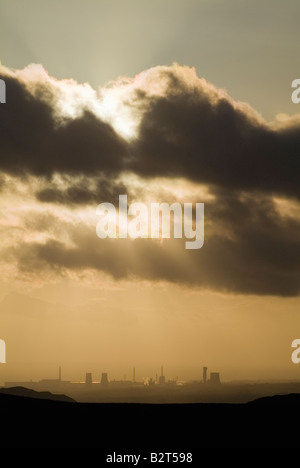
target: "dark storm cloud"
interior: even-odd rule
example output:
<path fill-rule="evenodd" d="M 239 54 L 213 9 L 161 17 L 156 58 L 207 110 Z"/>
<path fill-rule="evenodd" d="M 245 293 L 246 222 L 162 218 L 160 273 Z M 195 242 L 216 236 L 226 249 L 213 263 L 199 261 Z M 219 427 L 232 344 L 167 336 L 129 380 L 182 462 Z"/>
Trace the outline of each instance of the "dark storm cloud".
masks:
<path fill-rule="evenodd" d="M 178 72 L 177 68 L 165 69 L 156 72 L 157 82 L 168 82 L 164 93 L 160 95 L 148 95 L 137 90 L 139 103 L 144 102 L 144 111 L 139 131 L 139 137 L 132 149 L 135 157 L 130 167 L 134 171 L 144 176 L 149 177 L 162 175 L 171 177 L 182 176 L 194 181 L 220 186 L 230 189 L 249 190 L 258 190 L 271 193 L 277 193 L 300 198 L 300 122 L 295 121 L 276 129 L 266 124 L 248 105 L 239 105 L 224 94 L 202 80 L 195 79 L 192 87 L 189 82 L 190 76 Z"/>
<path fill-rule="evenodd" d="M 240 194 L 221 191 L 218 195 L 215 202 L 207 204 L 208 220 L 215 224 L 215 233 L 207 240 L 206 249 L 203 249 L 205 267 L 207 275 L 211 278 L 215 289 L 224 288 L 235 292 L 289 296 L 298 295 L 300 291 L 300 219 L 295 219 L 285 216 L 280 216 L 273 201 L 269 198 L 251 194 L 241 196 Z"/>
<path fill-rule="evenodd" d="M 75 118 L 58 119 L 55 112 L 57 95 L 48 83 L 36 85 L 35 92 L 30 92 L 21 80 L 12 75 L 5 77 L 7 84 L 7 104 L 0 106 L 0 126 L 1 148 L 0 171 L 19 176 L 29 174 L 41 177 L 36 196 L 39 201 L 66 205 L 111 202 L 116 204 L 118 195 L 131 190 L 118 182 L 116 176 L 126 170 L 147 178 L 155 176 L 170 177 L 183 177 L 206 185 L 215 198 L 205 204 L 205 242 L 201 250 L 184 250 L 184 240 L 166 240 L 162 243 L 147 239 L 98 239 L 94 228 L 51 218 L 52 227 L 37 228 L 37 224 L 24 223 L 27 230 L 40 230 L 47 239 L 43 242 L 14 242 L 14 246 L 3 252 L 2 258 L 17 263 L 21 271 L 40 276 L 51 271 L 60 275 L 72 270 L 84 275 L 85 268 L 105 272 L 117 279 L 134 277 L 156 281 L 161 280 L 237 293 L 291 296 L 300 294 L 300 217 L 282 216 L 277 211 L 272 195 L 300 199 L 300 118 L 294 117 L 276 126 L 268 124 L 247 105 L 234 102 L 228 95 L 196 77 L 189 69 L 175 66 L 150 70 L 150 79 L 141 77 L 132 85 L 126 105 L 133 107 L 141 116 L 138 138 L 129 144 L 124 142 L 111 127 L 87 110 Z M 51 176 L 59 173 L 59 183 Z M 64 236 L 60 231 L 59 226 L 63 226 Z M 30 214 L 23 215 L 28 220 Z"/>
<path fill-rule="evenodd" d="M 119 194 L 126 194 L 128 190 L 122 183 L 102 177 L 97 179 L 97 181 L 84 178 L 68 186 L 64 190 L 52 184 L 51 187 L 39 190 L 36 194 L 37 199 L 42 202 L 47 202 L 70 205 L 75 204 L 83 204 L 108 202 L 115 204 L 119 203 Z"/>
<path fill-rule="evenodd" d="M 127 148 L 125 141 L 116 133 L 110 125 L 102 121 L 89 110 L 83 111 L 82 115 L 72 119 L 68 118 L 60 119 L 55 115 L 57 94 L 48 82 L 35 84 L 35 93 L 30 92 L 22 80 L 11 74 L 6 75 L 2 73 L 0 78 L 4 78 L 6 83 L 7 103 L 0 106 L 0 131 L 1 149 L 0 170 L 9 174 L 19 176 L 31 174 L 50 178 L 54 173 L 94 175 L 101 171 L 109 173 L 117 173 L 121 171 L 126 160 Z"/>
<path fill-rule="evenodd" d="M 44 243 L 25 243 L 12 249 L 9 254 L 16 259 L 21 270 L 34 272 L 51 271 L 63 273 L 68 270 L 82 272 L 85 268 L 107 273 L 116 279 L 129 278 L 133 277 L 151 280 L 160 280 L 223 291 L 238 293 L 289 296 L 298 295 L 300 291 L 300 222 L 287 217 L 280 217 L 274 205 L 270 200 L 260 197 L 240 200 L 230 194 L 226 199 L 223 192 L 222 196 L 206 206 L 206 221 L 216 226 L 215 232 L 206 239 L 202 249 L 190 251 L 184 249 L 184 239 L 166 239 L 162 244 L 149 239 L 98 239 L 94 230 L 84 226 L 64 225 L 71 242 L 67 244 L 51 238 Z M 216 227 L 223 224 L 227 228 L 226 234 Z"/>
<path fill-rule="evenodd" d="M 226 94 L 195 75 L 188 67 L 158 67 L 150 70 L 151 80 L 143 85 L 135 84 L 128 91 L 128 98 L 123 102 L 141 116 L 138 138 L 130 144 L 126 143 L 109 124 L 105 123 L 90 110 L 82 108 L 82 114 L 73 118 L 58 119 L 56 112 L 59 94 L 46 73 L 34 85 L 34 93 L 26 83 L 26 79 L 12 73 L 0 73 L 1 77 L 5 78 L 7 90 L 7 103 L 0 106 L 0 127 L 1 149 L 0 170 L 13 175 L 31 174 L 45 177 L 45 187 L 38 194 L 39 200 L 88 202 L 93 197 L 83 186 L 58 193 L 55 187 L 49 186 L 52 174 L 83 175 L 91 177 L 101 173 L 112 179 L 122 171 L 131 171 L 142 176 L 182 177 L 209 185 L 238 190 L 258 191 L 300 198 L 300 120 L 291 119 L 279 128 L 267 124 L 249 106 L 237 103 Z M 157 94 L 150 91 L 153 84 L 163 89 Z"/>

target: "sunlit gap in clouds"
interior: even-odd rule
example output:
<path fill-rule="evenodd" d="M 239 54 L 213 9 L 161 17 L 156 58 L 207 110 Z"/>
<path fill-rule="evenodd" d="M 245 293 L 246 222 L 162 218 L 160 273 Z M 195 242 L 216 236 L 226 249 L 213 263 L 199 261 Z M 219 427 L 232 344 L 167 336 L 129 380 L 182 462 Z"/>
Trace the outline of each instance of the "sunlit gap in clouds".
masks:
<path fill-rule="evenodd" d="M 105 86 L 99 88 L 97 93 L 88 83 L 83 84 L 79 84 L 71 80 L 65 80 L 66 86 L 60 81 L 63 93 L 60 105 L 61 111 L 70 117 L 74 118 L 82 114 L 83 111 L 88 110 L 92 111 L 98 118 L 112 126 L 117 133 L 127 141 L 131 141 L 137 138 L 139 125 L 142 115 L 135 104 L 135 99 L 134 95 L 135 89 L 135 79 L 125 78 L 120 78 L 119 80 L 110 82 Z"/>
<path fill-rule="evenodd" d="M 58 107 L 63 115 L 73 119 L 80 116 L 84 111 L 88 110 L 94 113 L 98 118 L 112 126 L 119 135 L 128 141 L 134 140 L 137 136 L 137 131 L 139 123 L 139 119 L 133 108 L 129 105 L 127 93 L 127 88 L 124 84 L 113 83 L 103 88 L 99 88 L 98 93 L 88 84 L 79 85 L 72 80 L 68 80 L 65 87 L 61 82 L 60 85 L 63 91 Z"/>
<path fill-rule="evenodd" d="M 59 80 L 50 75 L 41 64 L 30 64 L 22 70 L 16 70 L 15 75 L 23 84 L 32 95 L 37 96 L 41 99 L 47 101 L 51 94 L 55 105 L 55 116 L 58 124 L 65 119 L 74 119 L 80 117 L 84 112 L 89 111 L 93 113 L 104 122 L 109 123 L 120 136 L 129 141 L 137 138 L 137 131 L 140 119 L 139 114 L 134 104 L 134 93 L 137 85 L 135 79 L 127 78 L 119 78 L 118 80 L 109 82 L 106 86 L 99 88 L 97 92 L 88 82 L 84 83 L 79 83 L 73 79 L 63 79 Z M 9 69 L 5 70 L 11 75 L 13 74 Z"/>
<path fill-rule="evenodd" d="M 99 89 L 100 99 L 96 111 L 100 118 L 106 122 L 111 124 L 115 131 L 126 140 L 131 141 L 137 138 L 139 121 L 140 120 L 137 115 L 129 104 L 127 96 L 126 97 L 127 92 L 126 85 L 113 85 L 115 86 Z"/>

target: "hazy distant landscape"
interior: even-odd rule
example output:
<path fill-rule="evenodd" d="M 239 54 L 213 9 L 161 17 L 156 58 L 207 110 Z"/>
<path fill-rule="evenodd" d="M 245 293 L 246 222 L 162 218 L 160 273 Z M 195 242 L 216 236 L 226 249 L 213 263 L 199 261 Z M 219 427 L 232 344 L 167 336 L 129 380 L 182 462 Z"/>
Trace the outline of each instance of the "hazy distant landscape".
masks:
<path fill-rule="evenodd" d="M 277 395 L 300 394 L 300 381 L 264 382 L 233 382 L 218 384 L 220 385 L 203 384 L 203 382 L 190 382 L 178 385 L 174 382 L 167 383 L 163 385 L 156 384 L 148 385 L 144 385 L 143 382 L 121 381 L 113 381 L 105 385 L 98 383 L 91 384 L 66 382 L 57 380 L 36 382 L 29 382 L 11 383 L 6 385 L 5 389 L 10 390 L 10 387 L 22 386 L 40 392 L 51 392 L 55 394 L 65 394 L 79 402 L 110 403 L 223 403 L 245 403 L 263 397 Z"/>

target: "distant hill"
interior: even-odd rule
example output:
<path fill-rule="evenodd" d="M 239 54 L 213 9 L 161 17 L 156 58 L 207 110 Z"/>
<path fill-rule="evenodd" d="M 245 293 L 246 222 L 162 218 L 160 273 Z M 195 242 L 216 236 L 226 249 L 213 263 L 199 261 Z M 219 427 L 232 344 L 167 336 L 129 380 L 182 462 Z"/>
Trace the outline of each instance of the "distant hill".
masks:
<path fill-rule="evenodd" d="M 102 448 L 106 454 L 116 448 L 130 449 L 134 452 L 152 450 L 156 447 L 169 452 L 190 451 L 202 448 L 270 448 L 286 447 L 295 448 L 300 446 L 299 431 L 298 427 L 300 419 L 299 394 L 281 395 L 274 397 L 261 398 L 250 403 L 240 404 L 193 403 L 189 404 L 97 403 L 78 403 L 63 395 L 56 395 L 46 392 L 38 392 L 18 387 L 0 390 L 0 420 L 1 428 L 0 447 L 13 448 Z"/>
<path fill-rule="evenodd" d="M 300 404 L 300 394 L 294 394 L 282 395 L 278 395 L 263 397 L 254 400 L 246 404 L 253 405 L 288 405 L 299 406 Z"/>
<path fill-rule="evenodd" d="M 12 395 L 22 397 L 37 399 L 51 400 L 67 402 L 76 402 L 72 398 L 62 394 L 54 394 L 50 392 L 43 391 L 41 392 L 26 388 L 24 387 L 19 386 L 15 387 L 5 388 L 0 388 L 0 394 Z"/>

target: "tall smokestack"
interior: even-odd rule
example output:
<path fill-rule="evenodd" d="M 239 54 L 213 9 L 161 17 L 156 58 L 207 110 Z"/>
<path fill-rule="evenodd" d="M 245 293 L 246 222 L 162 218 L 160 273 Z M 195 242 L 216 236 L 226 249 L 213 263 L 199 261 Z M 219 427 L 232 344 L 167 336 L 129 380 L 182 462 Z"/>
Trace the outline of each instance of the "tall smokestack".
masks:
<path fill-rule="evenodd" d="M 61 366 L 59 366 L 59 380 L 61 383 Z"/>
<path fill-rule="evenodd" d="M 133 367 L 133 381 L 135 384 L 135 367 Z"/>
<path fill-rule="evenodd" d="M 163 366 L 161 366 L 161 376 L 159 378 L 159 383 L 160 385 L 164 385 L 165 383 L 165 376 L 163 374 Z"/>
<path fill-rule="evenodd" d="M 203 383 L 206 383 L 207 381 L 207 367 L 203 367 Z"/>

